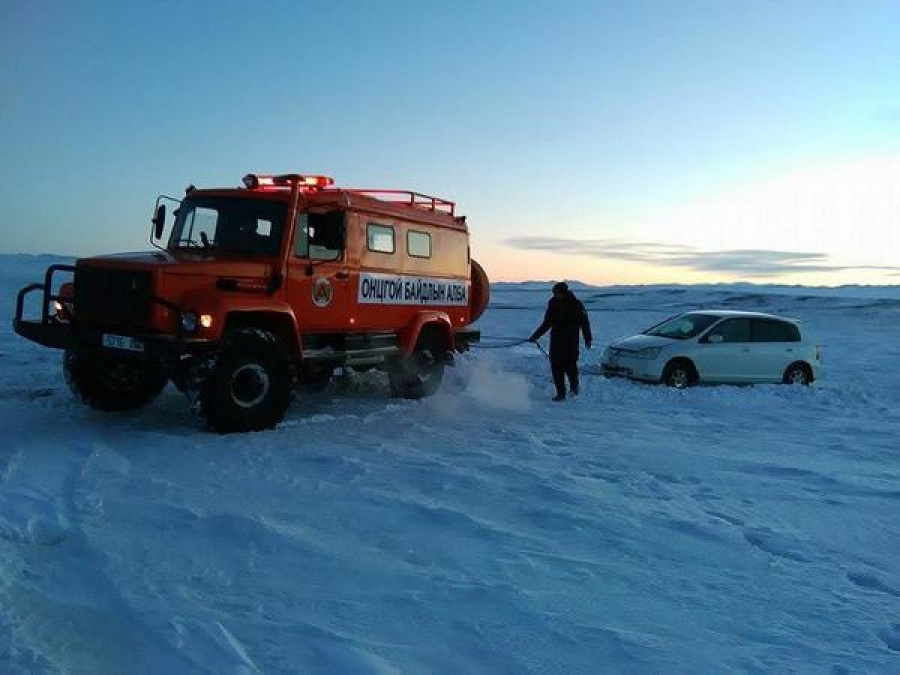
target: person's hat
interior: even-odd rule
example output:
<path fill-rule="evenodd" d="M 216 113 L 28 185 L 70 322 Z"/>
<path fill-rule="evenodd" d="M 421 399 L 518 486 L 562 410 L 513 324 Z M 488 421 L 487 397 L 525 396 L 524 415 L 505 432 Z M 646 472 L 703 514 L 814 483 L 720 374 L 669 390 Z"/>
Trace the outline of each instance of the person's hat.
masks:
<path fill-rule="evenodd" d="M 568 285 L 564 282 L 557 282 L 552 288 L 553 293 L 566 293 L 569 289 Z"/>

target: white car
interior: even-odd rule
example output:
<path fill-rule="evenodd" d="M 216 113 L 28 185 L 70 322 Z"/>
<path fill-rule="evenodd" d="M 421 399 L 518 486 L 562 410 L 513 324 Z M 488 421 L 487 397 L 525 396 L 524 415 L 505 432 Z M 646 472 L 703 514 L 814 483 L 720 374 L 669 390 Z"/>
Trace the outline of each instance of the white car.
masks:
<path fill-rule="evenodd" d="M 805 339 L 799 321 L 762 313 L 719 310 L 704 310 L 683 313 L 663 321 L 640 334 L 616 340 L 604 350 L 601 365 L 603 375 L 665 384 L 672 387 L 683 388 L 702 383 L 770 383 L 809 384 L 817 378 L 822 356 L 821 347 Z"/>

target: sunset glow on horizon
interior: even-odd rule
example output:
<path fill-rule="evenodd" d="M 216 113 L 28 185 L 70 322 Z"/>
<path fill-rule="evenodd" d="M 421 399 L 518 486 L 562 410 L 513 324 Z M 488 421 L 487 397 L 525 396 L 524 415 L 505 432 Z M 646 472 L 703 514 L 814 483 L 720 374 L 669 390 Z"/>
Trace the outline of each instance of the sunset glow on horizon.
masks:
<path fill-rule="evenodd" d="M 628 223 L 629 240 L 614 236 L 620 223 L 597 223 L 596 238 L 566 238 L 564 223 L 542 235 L 515 236 L 504 239 L 484 257 L 494 279 L 510 281 L 568 278 L 594 284 L 699 283 L 742 281 L 814 285 L 871 284 L 900 284 L 900 155 L 866 157 L 822 166 L 806 167 L 716 195 L 667 208 Z M 535 270 L 550 272 L 536 277 Z"/>

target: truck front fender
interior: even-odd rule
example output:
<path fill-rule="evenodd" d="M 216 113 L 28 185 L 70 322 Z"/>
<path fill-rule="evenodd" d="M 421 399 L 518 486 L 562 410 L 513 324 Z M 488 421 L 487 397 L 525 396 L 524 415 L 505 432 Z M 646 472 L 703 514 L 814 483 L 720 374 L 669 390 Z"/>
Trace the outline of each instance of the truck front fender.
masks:
<path fill-rule="evenodd" d="M 276 331 L 294 353 L 299 352 L 299 344 L 296 317 L 290 305 L 283 301 L 261 293 L 236 292 L 211 294 L 207 292 L 198 291 L 185 294 L 180 304 L 183 310 L 196 312 L 198 316 L 207 315 L 211 318 L 209 327 L 200 326 L 196 336 L 215 341 L 220 340 L 226 329 L 237 327 L 256 327 Z"/>

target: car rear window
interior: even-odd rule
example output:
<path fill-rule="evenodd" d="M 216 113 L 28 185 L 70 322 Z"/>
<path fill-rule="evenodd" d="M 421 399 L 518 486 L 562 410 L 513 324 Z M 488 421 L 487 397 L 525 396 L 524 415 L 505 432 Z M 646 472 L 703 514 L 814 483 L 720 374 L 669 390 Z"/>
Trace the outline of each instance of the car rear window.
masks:
<path fill-rule="evenodd" d="M 766 319 L 761 319 L 753 321 L 753 339 L 757 342 L 800 342 L 800 334 L 799 330 L 795 324 L 789 322 Z"/>

